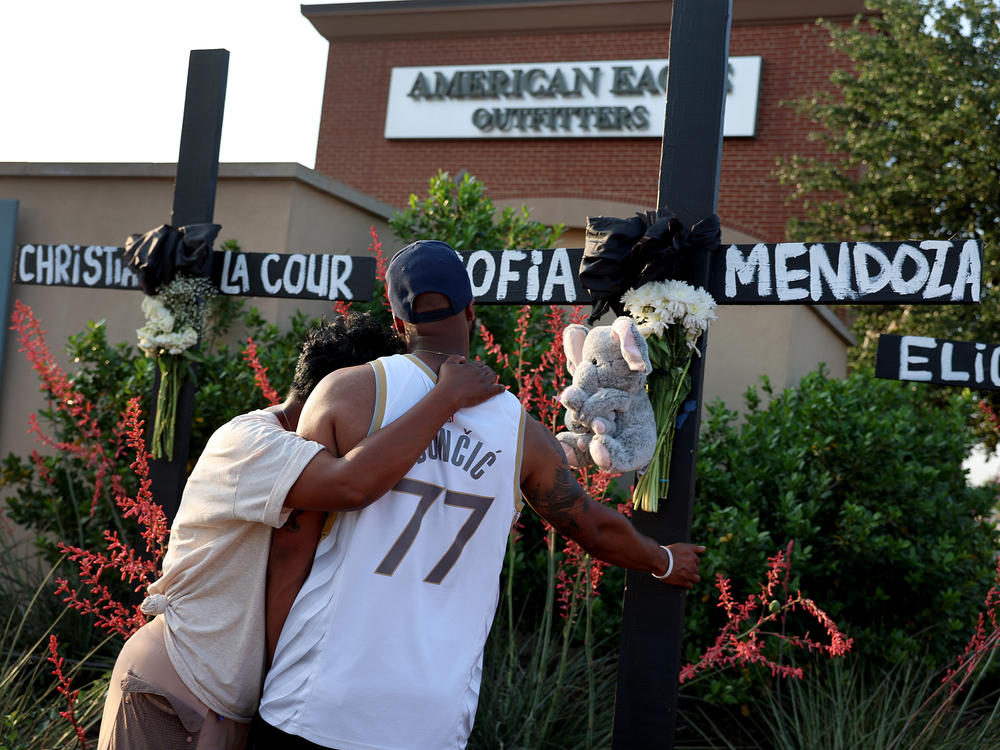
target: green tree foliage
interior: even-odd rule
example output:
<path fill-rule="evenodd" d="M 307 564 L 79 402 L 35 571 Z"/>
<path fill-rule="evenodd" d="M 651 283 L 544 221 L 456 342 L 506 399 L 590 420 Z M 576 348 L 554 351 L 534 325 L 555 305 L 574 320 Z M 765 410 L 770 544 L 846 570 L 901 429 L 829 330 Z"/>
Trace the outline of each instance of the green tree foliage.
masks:
<path fill-rule="evenodd" d="M 460 252 L 475 250 L 528 249 L 546 249 L 554 246 L 564 229 L 564 225 L 547 226 L 530 218 L 529 210 L 523 205 L 518 212 L 508 206 L 499 212 L 486 194 L 487 186 L 465 171 L 456 179 L 446 172 L 440 171 L 429 180 L 427 194 L 424 198 L 411 193 L 407 209 L 392 216 L 388 223 L 404 244 L 421 239 L 436 239 L 446 242 Z M 481 305 L 476 308 L 479 319 L 495 337 L 502 351 L 515 352 L 515 328 L 518 312 L 516 308 L 500 305 Z M 543 348 L 549 344 L 544 335 L 544 317 L 541 308 L 537 308 L 530 321 L 529 340 Z M 473 354 L 484 355 L 482 342 L 473 343 Z"/>
<path fill-rule="evenodd" d="M 868 0 L 868 6 L 882 14 L 844 29 L 830 24 L 833 49 L 847 57 L 851 66 L 834 74 L 835 92 L 798 101 L 798 110 L 822 129 L 813 134 L 825 146 L 829 156 L 819 159 L 791 158 L 782 162 L 778 174 L 783 183 L 792 187 L 792 198 L 802 198 L 806 216 L 790 221 L 789 232 L 795 239 L 820 241 L 840 237 L 877 240 L 976 238 L 984 241 L 983 302 L 981 306 L 890 306 L 857 308 L 857 330 L 862 344 L 855 353 L 860 364 L 871 364 L 878 333 L 893 332 L 996 343 L 1000 322 L 1000 304 L 995 292 L 1000 280 L 1000 259 L 996 244 L 1000 236 L 1000 60 L 1000 8 L 994 0 Z"/>
<path fill-rule="evenodd" d="M 520 248 L 551 248 L 564 229 L 564 224 L 550 227 L 531 219 L 528 209 L 523 205 L 518 212 L 508 206 L 498 213 L 492 201 L 486 194 L 487 186 L 465 171 L 456 180 L 446 172 L 440 171 L 428 182 L 428 194 L 423 198 L 411 193 L 407 209 L 394 215 L 389 223 L 398 236 L 406 243 L 421 239 L 438 239 L 446 242 L 460 252 L 478 249 L 493 250 Z"/>
<path fill-rule="evenodd" d="M 711 407 L 700 449 L 695 522 L 692 538 L 707 544 L 701 576 L 711 582 L 719 574 L 732 578 L 734 590 L 750 592 L 768 557 L 795 539 L 792 558 L 793 586 L 815 600 L 856 643 L 849 657 L 881 664 L 925 657 L 925 665 L 938 665 L 960 653 L 976 622 L 976 615 L 990 584 L 998 533 L 990 518 L 995 490 L 967 486 L 961 464 L 975 438 L 968 421 L 975 402 L 966 394 L 945 391 L 944 407 L 928 405 L 927 386 L 877 380 L 865 371 L 837 381 L 817 372 L 805 377 L 798 388 L 776 395 L 764 410 L 754 388 L 747 393 L 749 410 L 741 427 L 736 424 L 736 414 L 717 403 Z M 689 606 L 687 648 L 702 650 L 717 627 L 717 613 L 709 607 Z"/>

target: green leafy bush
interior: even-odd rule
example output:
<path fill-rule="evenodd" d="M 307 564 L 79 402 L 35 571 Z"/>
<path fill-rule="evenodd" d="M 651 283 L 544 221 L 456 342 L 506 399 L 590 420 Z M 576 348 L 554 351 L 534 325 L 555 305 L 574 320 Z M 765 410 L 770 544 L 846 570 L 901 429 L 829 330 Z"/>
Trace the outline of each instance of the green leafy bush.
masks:
<path fill-rule="evenodd" d="M 928 405 L 927 386 L 877 380 L 867 373 L 856 373 L 844 380 L 831 379 L 820 371 L 806 376 L 798 387 L 776 395 L 765 410 L 753 388 L 748 392 L 746 421 L 738 427 L 735 413 L 720 404 L 712 404 L 701 443 L 693 537 L 709 546 L 702 563 L 702 580 L 711 581 L 718 574 L 731 578 L 735 589 L 747 590 L 753 583 L 746 576 L 762 569 L 768 556 L 794 538 L 793 583 L 813 599 L 856 641 L 851 658 L 891 664 L 922 657 L 929 664 L 941 664 L 963 649 L 990 581 L 998 534 L 990 517 L 994 501 L 993 489 L 968 487 L 961 465 L 975 439 L 969 423 L 975 404 L 967 394 L 948 393 L 942 407 Z M 711 607 L 689 606 L 687 648 L 689 656 L 704 648 L 718 621 Z"/>

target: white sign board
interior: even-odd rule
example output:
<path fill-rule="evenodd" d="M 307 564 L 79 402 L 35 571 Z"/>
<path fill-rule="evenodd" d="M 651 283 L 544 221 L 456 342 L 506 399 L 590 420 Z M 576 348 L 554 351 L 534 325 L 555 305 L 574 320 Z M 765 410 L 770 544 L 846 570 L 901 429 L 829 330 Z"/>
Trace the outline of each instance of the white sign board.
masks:
<path fill-rule="evenodd" d="M 392 69 L 385 127 L 386 139 L 402 139 L 662 137 L 664 125 L 668 59 L 540 63 L 470 66 L 403 67 Z M 762 57 L 730 57 L 724 136 L 755 136 Z"/>

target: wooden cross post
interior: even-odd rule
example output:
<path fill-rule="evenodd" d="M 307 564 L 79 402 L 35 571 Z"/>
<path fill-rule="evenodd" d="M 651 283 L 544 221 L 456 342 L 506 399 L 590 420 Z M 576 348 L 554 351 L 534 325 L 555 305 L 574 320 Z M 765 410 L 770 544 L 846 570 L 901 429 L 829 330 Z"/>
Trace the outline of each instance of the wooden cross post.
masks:
<path fill-rule="evenodd" d="M 190 54 L 185 103 L 170 225 L 177 227 L 199 223 L 212 223 L 219 164 L 219 156 L 229 57 L 227 49 L 192 50 Z M 154 497 L 162 506 L 169 522 L 174 519 L 186 481 L 195 388 L 187 377 L 178 395 L 173 456 L 150 460 L 150 475 Z M 154 423 L 157 396 L 160 386 L 160 373 L 158 367 L 155 371 L 154 388 L 149 426 Z"/>
<path fill-rule="evenodd" d="M 716 212 L 720 175 L 732 0 L 674 0 L 670 30 L 670 63 L 657 206 L 670 209 L 687 227 Z M 614 725 L 613 746 L 616 750 L 673 747 L 685 601 L 685 590 L 666 586 L 643 573 L 627 572 Z M 667 498 L 658 514 L 635 510 L 632 521 L 640 531 L 661 542 L 689 541 L 692 521 L 700 409 L 690 412 L 675 436 Z M 690 400 L 701 402 L 706 343 L 704 337 L 699 347 L 703 355 L 692 360 Z M 702 252 L 695 258 L 692 278 L 685 280 L 697 287 L 709 287 L 710 255 Z"/>

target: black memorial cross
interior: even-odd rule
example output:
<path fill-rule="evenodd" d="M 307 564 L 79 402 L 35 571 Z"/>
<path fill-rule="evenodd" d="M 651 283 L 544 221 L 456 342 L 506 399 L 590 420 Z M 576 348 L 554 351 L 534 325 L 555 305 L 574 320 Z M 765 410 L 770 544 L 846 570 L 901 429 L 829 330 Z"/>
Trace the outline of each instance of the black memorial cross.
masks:
<path fill-rule="evenodd" d="M 189 59 L 185 102 L 170 224 L 176 227 L 202 223 L 211 223 L 213 219 L 219 163 L 219 155 L 228 71 L 229 51 L 222 49 L 210 50 L 192 50 Z M 176 407 L 173 456 L 150 460 L 150 475 L 153 495 L 163 508 L 169 523 L 176 514 L 186 480 L 195 389 L 191 378 L 186 378 L 179 392 Z M 155 423 L 157 394 L 161 385 L 159 368 L 156 368 L 149 426 Z"/>
<path fill-rule="evenodd" d="M 686 227 L 716 212 L 721 165 L 732 0 L 674 0 L 669 43 L 670 68 L 660 166 L 657 207 L 670 209 Z M 667 586 L 649 576 L 627 572 L 612 746 L 617 750 L 673 746 L 685 600 L 685 590 Z M 634 510 L 633 521 L 638 530 L 663 543 L 690 540 L 695 482 L 700 410 L 696 408 L 676 432 L 666 501 L 657 514 Z M 701 404 L 706 340 L 699 343 L 703 356 L 694 358 L 690 367 L 691 389 L 687 398 Z M 710 288 L 710 254 L 698 253 L 693 260 L 690 278 L 685 280 L 697 287 Z"/>

